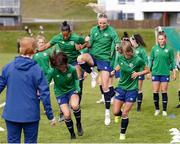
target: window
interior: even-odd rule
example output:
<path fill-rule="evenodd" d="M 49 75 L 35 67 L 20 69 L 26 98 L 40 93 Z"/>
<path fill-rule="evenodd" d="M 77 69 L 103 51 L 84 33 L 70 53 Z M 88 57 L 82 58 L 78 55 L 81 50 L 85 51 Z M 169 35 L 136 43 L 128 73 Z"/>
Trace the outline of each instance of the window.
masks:
<path fill-rule="evenodd" d="M 134 2 L 136 0 L 127 0 L 127 2 Z"/>
<path fill-rule="evenodd" d="M 127 13 L 127 18 L 125 19 L 130 20 L 134 20 L 134 13 Z"/>
<path fill-rule="evenodd" d="M 119 4 L 125 4 L 126 2 L 126 0 L 118 0 Z"/>
<path fill-rule="evenodd" d="M 124 20 L 126 18 L 126 14 L 121 11 L 122 12 L 118 13 L 118 19 L 120 20 Z"/>
<path fill-rule="evenodd" d="M 177 24 L 180 24 L 180 13 L 177 13 Z"/>

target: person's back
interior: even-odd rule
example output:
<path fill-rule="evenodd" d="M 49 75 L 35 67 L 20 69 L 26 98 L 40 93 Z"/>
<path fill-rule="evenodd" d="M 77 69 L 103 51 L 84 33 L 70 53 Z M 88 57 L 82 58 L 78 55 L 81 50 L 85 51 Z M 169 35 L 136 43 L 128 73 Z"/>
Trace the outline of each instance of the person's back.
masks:
<path fill-rule="evenodd" d="M 41 99 L 44 105 L 46 112 L 46 114 L 49 120 L 53 120 L 53 115 L 50 102 L 50 94 L 48 84 L 46 79 L 42 71 L 35 61 L 30 58 L 34 52 L 34 38 L 25 37 L 20 40 L 20 56 L 18 56 L 10 63 L 5 66 L 2 71 L 2 75 L 0 77 L 0 94 L 7 85 L 6 96 L 6 104 L 3 113 L 3 118 L 5 119 L 8 132 L 8 143 L 20 143 L 22 128 L 24 131 L 24 137 L 25 143 L 36 143 L 37 141 L 38 128 L 40 117 L 40 108 L 39 104 Z M 36 95 L 38 91 L 39 95 Z"/>
<path fill-rule="evenodd" d="M 38 96 L 37 95 L 37 91 L 39 84 L 39 82 L 42 77 L 42 72 L 37 64 L 31 59 L 27 57 L 19 56 L 17 57 L 16 57 L 14 61 L 7 65 L 4 69 L 4 80 L 6 81 L 7 85 L 6 103 L 3 114 L 3 118 L 7 120 L 19 122 L 25 122 L 30 121 L 28 122 L 36 121 L 40 119 L 39 108 L 39 104 L 40 100 Z M 44 80 L 43 82 L 47 89 L 48 91 L 48 86 L 46 81 Z"/>

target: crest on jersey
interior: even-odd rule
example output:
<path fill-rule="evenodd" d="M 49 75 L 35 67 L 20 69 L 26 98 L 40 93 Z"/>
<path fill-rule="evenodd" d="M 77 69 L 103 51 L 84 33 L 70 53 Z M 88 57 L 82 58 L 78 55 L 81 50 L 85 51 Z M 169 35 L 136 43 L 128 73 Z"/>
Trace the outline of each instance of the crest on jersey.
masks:
<path fill-rule="evenodd" d="M 107 37 L 109 35 L 106 33 L 104 33 L 104 36 Z"/>
<path fill-rule="evenodd" d="M 132 69 L 133 65 L 134 67 L 133 63 L 129 63 L 129 65 Z"/>
<path fill-rule="evenodd" d="M 165 49 L 165 52 L 168 53 L 168 49 Z"/>
<path fill-rule="evenodd" d="M 70 73 L 68 73 L 67 76 L 69 78 L 73 75 Z"/>
<path fill-rule="evenodd" d="M 75 41 L 73 41 L 68 42 L 72 45 L 76 44 L 73 42 Z"/>
<path fill-rule="evenodd" d="M 55 76 L 58 78 L 61 76 L 57 75 Z"/>
<path fill-rule="evenodd" d="M 140 51 L 136 51 L 136 54 L 140 53 L 138 52 Z"/>
<path fill-rule="evenodd" d="M 47 56 L 47 53 L 43 53 L 44 56 Z"/>

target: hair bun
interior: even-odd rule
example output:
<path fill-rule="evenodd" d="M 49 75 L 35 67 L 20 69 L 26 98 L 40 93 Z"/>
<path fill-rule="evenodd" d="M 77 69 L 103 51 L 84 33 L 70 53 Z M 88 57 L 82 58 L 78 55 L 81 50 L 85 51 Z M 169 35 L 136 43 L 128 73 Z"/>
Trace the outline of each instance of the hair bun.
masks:
<path fill-rule="evenodd" d="M 65 21 L 61 24 L 63 24 L 63 26 L 67 26 L 67 24 L 68 26 L 67 21 Z"/>
<path fill-rule="evenodd" d="M 126 31 L 122 34 L 124 34 L 124 37 L 129 37 L 128 33 Z"/>

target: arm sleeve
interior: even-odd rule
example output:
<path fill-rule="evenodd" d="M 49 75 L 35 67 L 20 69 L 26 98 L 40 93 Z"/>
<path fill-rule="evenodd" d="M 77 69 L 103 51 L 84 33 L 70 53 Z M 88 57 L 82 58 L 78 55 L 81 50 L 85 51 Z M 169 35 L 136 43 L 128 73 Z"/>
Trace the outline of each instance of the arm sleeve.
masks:
<path fill-rule="evenodd" d="M 114 68 L 115 67 L 115 63 L 117 55 L 116 47 L 117 45 L 120 46 L 120 42 L 118 34 L 113 30 L 112 41 L 111 48 L 110 63 L 111 67 Z"/>
<path fill-rule="evenodd" d="M 152 48 L 150 55 L 149 66 L 151 72 L 152 70 L 152 69 L 154 58 L 154 48 Z"/>
<path fill-rule="evenodd" d="M 55 35 L 50 41 L 50 46 L 52 46 L 58 43 L 59 41 L 59 35 Z"/>
<path fill-rule="evenodd" d="M 43 73 L 42 71 L 41 74 L 40 78 L 38 82 L 39 82 L 38 89 L 40 94 L 40 98 L 42 102 L 46 112 L 47 118 L 50 120 L 52 120 L 54 116 L 52 111 L 50 97 L 50 93 L 48 84 L 44 74 Z"/>
<path fill-rule="evenodd" d="M 79 82 L 78 78 L 77 73 L 75 68 L 73 72 L 73 76 L 75 83 L 75 88 L 78 92 L 79 94 L 80 90 Z"/>
<path fill-rule="evenodd" d="M 48 84 L 50 84 L 52 80 L 53 76 L 54 69 L 52 68 L 50 68 L 47 75 Z"/>
<path fill-rule="evenodd" d="M 139 65 L 140 67 L 140 71 L 143 71 L 146 65 L 146 63 L 141 59 L 140 58 Z"/>
<path fill-rule="evenodd" d="M 84 38 L 81 36 L 79 36 L 78 43 L 79 44 L 84 44 L 85 42 Z"/>
<path fill-rule="evenodd" d="M 90 42 L 89 40 L 90 48 L 93 44 L 94 38 L 94 33 L 92 28 L 90 31 Z"/>
<path fill-rule="evenodd" d="M 5 69 L 3 69 L 2 74 L 0 77 L 0 94 L 2 92 L 7 84 L 7 81 Z"/>
<path fill-rule="evenodd" d="M 174 53 L 173 49 L 171 49 L 170 54 L 170 65 L 173 71 L 174 68 L 175 70 L 175 60 Z"/>
<path fill-rule="evenodd" d="M 142 51 L 142 58 L 145 62 L 145 63 L 148 67 L 148 59 L 146 50 L 143 48 Z"/>

